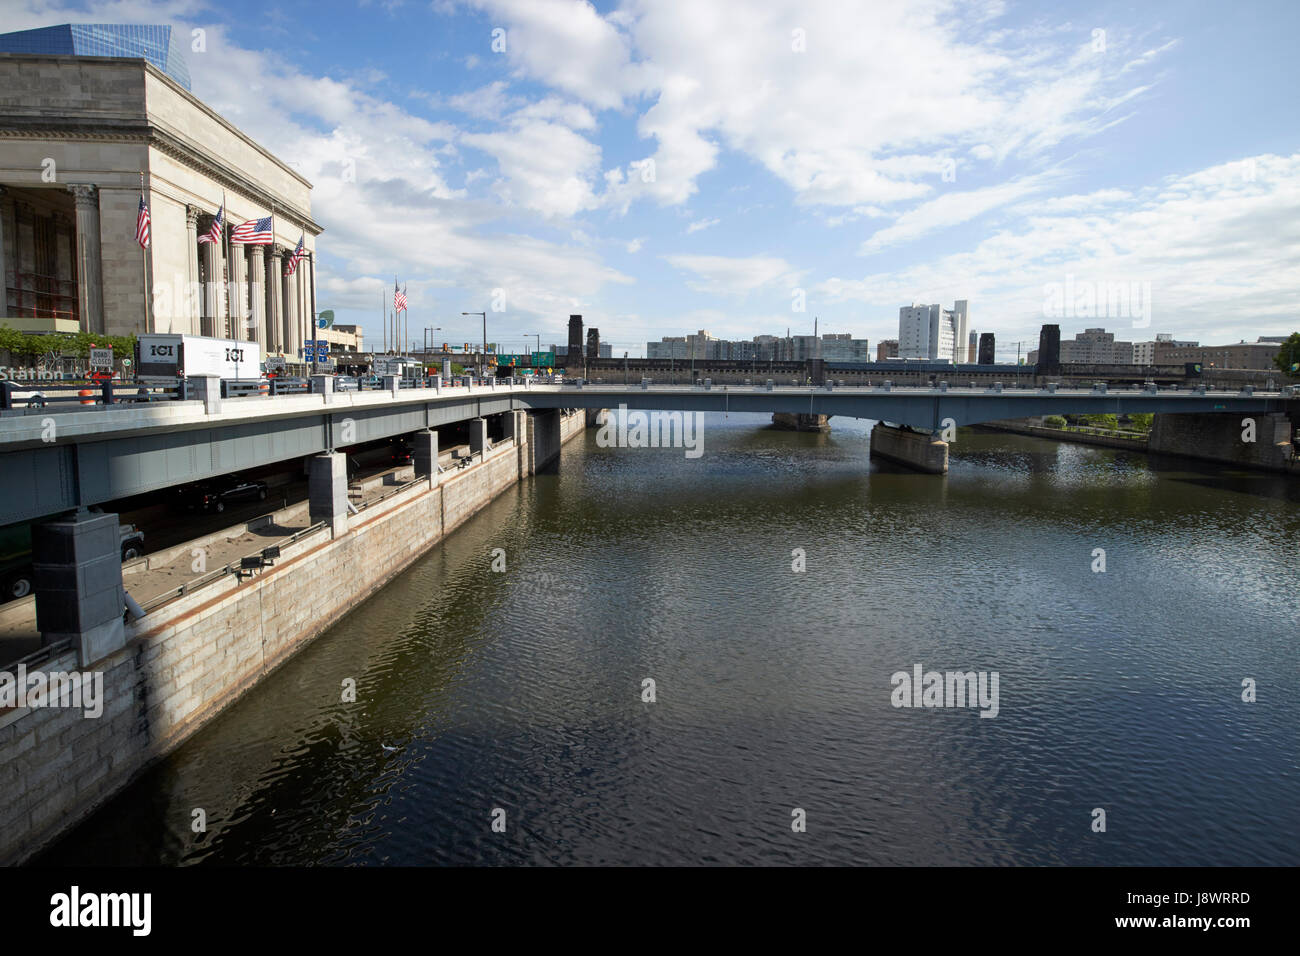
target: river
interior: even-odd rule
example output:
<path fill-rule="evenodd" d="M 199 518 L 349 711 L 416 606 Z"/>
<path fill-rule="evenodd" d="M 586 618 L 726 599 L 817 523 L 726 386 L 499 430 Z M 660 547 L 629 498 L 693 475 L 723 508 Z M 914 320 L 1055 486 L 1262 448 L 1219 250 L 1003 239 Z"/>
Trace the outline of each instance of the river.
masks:
<path fill-rule="evenodd" d="M 707 415 L 700 458 L 678 449 L 598 448 L 594 430 L 566 446 L 558 468 L 504 494 L 51 848 L 40 862 L 73 864 L 1294 864 L 1300 845 L 1300 481 L 1023 436 L 961 430 L 946 477 L 919 475 L 867 459 L 868 422 L 834 419 L 830 435 L 773 431 L 759 415 Z M 997 674 L 997 706 L 897 707 L 901 684 L 916 669 Z M 345 681 L 355 680 L 357 701 L 342 700 Z M 1256 700 L 1242 701 L 1245 680 L 1256 682 Z"/>

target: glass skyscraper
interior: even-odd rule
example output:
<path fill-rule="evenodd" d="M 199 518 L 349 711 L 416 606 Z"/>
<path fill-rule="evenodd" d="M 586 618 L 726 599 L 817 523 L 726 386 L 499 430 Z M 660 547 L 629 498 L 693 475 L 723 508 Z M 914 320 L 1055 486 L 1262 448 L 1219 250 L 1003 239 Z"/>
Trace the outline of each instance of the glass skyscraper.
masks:
<path fill-rule="evenodd" d="M 143 57 L 188 90 L 192 87 L 187 60 L 171 26 L 160 25 L 108 24 L 65 24 L 0 35 L 0 53 L 23 53 L 118 57 Z"/>

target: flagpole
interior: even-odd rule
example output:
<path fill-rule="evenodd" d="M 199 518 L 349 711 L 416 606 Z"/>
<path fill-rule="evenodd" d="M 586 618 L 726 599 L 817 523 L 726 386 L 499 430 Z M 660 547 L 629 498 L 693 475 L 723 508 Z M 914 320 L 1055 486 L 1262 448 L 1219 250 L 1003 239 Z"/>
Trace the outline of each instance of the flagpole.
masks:
<path fill-rule="evenodd" d="M 148 333 L 153 331 L 150 326 L 149 305 L 150 298 L 149 291 L 147 256 L 147 249 L 141 244 L 142 280 L 144 295 L 143 311 L 144 315 L 144 323 L 143 332 Z M 140 170 L 141 198 L 143 202 L 145 194 L 145 176 L 143 170 Z M 152 222 L 150 213 L 150 246 L 152 242 Z"/>
<path fill-rule="evenodd" d="M 311 267 L 311 274 L 310 287 L 312 336 L 316 346 L 313 351 L 313 371 L 318 371 L 319 341 L 319 332 L 316 314 L 314 249 L 308 256 Z"/>
<path fill-rule="evenodd" d="M 223 256 L 221 285 L 224 290 L 226 299 L 225 312 L 226 310 L 225 325 L 228 332 L 230 326 L 230 309 L 231 301 L 229 285 L 229 277 L 230 273 L 229 256 L 228 231 L 226 227 L 229 216 L 228 212 L 225 208 L 226 198 L 223 189 L 222 203 L 221 207 L 222 217 L 221 227 Z M 227 338 L 232 337 L 227 334 L 221 337 Z"/>

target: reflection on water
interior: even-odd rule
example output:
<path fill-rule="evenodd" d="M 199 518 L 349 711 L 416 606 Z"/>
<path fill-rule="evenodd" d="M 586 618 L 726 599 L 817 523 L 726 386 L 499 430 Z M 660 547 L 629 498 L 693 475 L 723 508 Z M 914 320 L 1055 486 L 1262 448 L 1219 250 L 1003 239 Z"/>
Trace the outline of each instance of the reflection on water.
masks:
<path fill-rule="evenodd" d="M 1294 480 L 1019 436 L 961 431 L 946 479 L 867 462 L 868 423 L 835 419 L 830 435 L 771 431 L 760 416 L 708 416 L 704 457 L 690 461 L 680 449 L 598 449 L 592 432 L 565 448 L 560 468 L 505 495 L 264 682 L 46 855 L 46 862 L 431 863 L 1291 864 L 1299 848 L 1297 660 L 1300 512 Z M 923 669 L 999 672 L 1000 714 L 983 720 L 975 709 L 895 709 L 890 703 L 892 673 Z M 1258 703 L 1241 703 L 1241 681 L 1258 680 Z M 1093 807 L 1107 809 L 1107 833 L 1091 832 Z M 490 572 L 491 549 L 506 549 L 507 572 Z M 792 808 L 807 811 L 807 833 L 791 832 Z M 506 810 L 507 832 L 491 832 L 492 809 Z M 194 809 L 206 811 L 207 834 L 190 832 Z M 357 703 L 340 702 L 345 679 L 356 679 Z M 641 702 L 643 679 L 656 681 L 657 702 Z M 1095 548 L 1105 549 L 1106 573 L 1092 572 Z M 801 548 L 807 571 L 790 570 Z"/>

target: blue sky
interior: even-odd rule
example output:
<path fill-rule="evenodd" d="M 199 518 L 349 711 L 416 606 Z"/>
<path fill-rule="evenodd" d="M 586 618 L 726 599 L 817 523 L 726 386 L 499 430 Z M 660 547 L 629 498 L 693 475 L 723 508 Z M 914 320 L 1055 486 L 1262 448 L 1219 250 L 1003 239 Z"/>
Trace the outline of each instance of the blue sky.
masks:
<path fill-rule="evenodd" d="M 704 328 L 729 338 L 776 332 L 848 331 L 875 341 L 896 335 L 899 305 L 967 298 L 974 330 L 996 332 L 1003 359 L 1047 321 L 1060 321 L 1064 336 L 1101 324 L 1134 341 L 1162 333 L 1216 343 L 1300 329 L 1300 72 L 1293 44 L 1300 33 L 1300 3 L 1005 3 L 665 0 L 591 4 L 577 0 L 508 0 L 279 3 L 120 0 L 86 5 L 2 0 L 14 29 L 66 21 L 157 22 L 206 31 L 206 50 L 189 55 L 195 93 L 313 181 L 313 212 L 320 223 L 318 305 L 379 335 L 379 303 L 395 272 L 409 283 L 412 329 L 441 325 L 443 341 L 473 340 L 478 323 L 458 313 L 489 309 L 489 339 L 523 347 L 525 332 L 562 342 L 567 314 L 579 311 L 618 350 L 643 355 L 645 340 Z M 1145 314 L 1090 315 L 1086 298 L 1064 316 L 1047 315 L 1046 290 L 1069 281 L 1073 288 L 1141 287 L 1150 299 Z"/>

